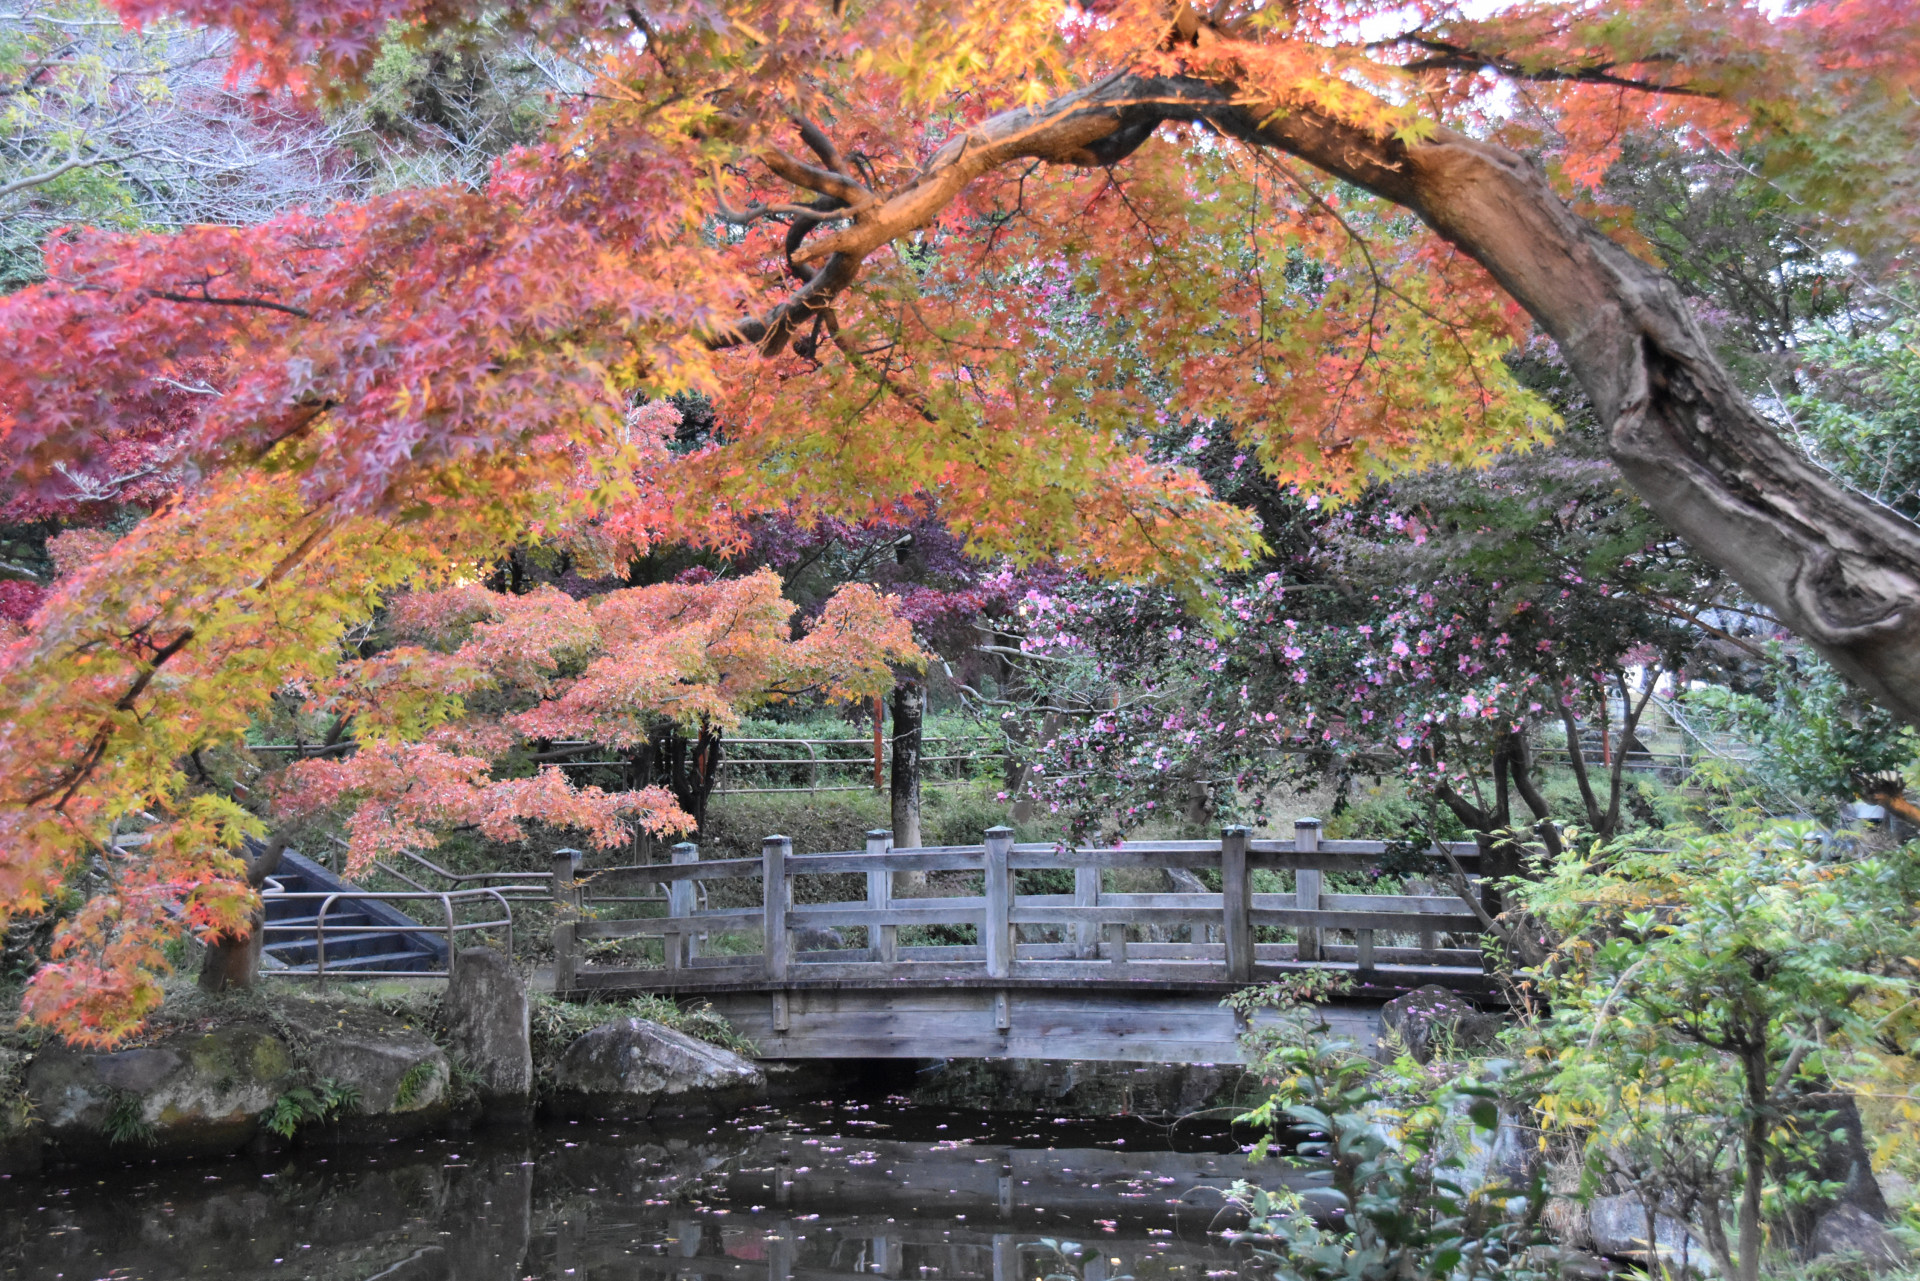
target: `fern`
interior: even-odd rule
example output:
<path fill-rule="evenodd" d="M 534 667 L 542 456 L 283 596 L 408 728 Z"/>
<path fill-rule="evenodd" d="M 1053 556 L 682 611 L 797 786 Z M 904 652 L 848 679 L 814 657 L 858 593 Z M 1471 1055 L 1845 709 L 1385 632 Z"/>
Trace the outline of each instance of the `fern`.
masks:
<path fill-rule="evenodd" d="M 396 1091 L 395 1105 L 398 1109 L 411 1106 L 437 1077 L 437 1069 L 431 1061 L 422 1061 L 409 1068 L 399 1081 Z"/>
<path fill-rule="evenodd" d="M 311 1121 L 323 1121 L 358 1107 L 360 1095 L 356 1087 L 340 1085 L 330 1079 L 323 1078 L 311 1087 L 296 1087 L 279 1096 L 263 1116 L 262 1123 L 266 1129 L 282 1138 L 291 1138 L 301 1125 Z"/>

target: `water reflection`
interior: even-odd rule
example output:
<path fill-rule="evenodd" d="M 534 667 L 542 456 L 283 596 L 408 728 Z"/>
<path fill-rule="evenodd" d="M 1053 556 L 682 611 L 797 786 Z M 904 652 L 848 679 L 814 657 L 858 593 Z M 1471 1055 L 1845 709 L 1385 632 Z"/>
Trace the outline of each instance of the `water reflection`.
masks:
<path fill-rule="evenodd" d="M 880 1098 L 748 1114 L 711 1127 L 672 1129 L 583 1121 L 510 1136 L 494 1133 L 365 1149 L 312 1148 L 265 1163 L 241 1158 L 196 1166 L 141 1167 L 0 1181 L 0 1277 L 29 1279 L 313 1278 L 317 1281 L 586 1281 L 712 1277 L 752 1281 L 966 1278 L 1018 1281 L 1065 1273 L 1090 1281 L 1127 1277 L 1193 1281 L 1239 1274 L 1233 1250 L 1206 1230 L 1220 1207 L 1219 1189 L 1250 1173 L 1267 1186 L 1304 1181 L 1271 1162 L 1253 1170 L 1226 1133 L 1128 1123 L 1070 1123 L 931 1111 Z"/>

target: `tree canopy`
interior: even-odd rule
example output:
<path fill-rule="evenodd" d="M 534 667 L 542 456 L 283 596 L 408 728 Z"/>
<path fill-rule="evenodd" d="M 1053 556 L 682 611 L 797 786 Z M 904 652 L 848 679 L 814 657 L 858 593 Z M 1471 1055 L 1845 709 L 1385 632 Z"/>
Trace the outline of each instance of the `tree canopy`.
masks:
<path fill-rule="evenodd" d="M 575 71 L 544 139 L 505 154 L 483 185 L 414 186 L 241 225 L 63 232 L 45 246 L 45 281 L 0 299 L 0 482 L 12 500 L 54 502 L 110 476 L 133 442 L 174 480 L 157 510 L 54 588 L 0 662 L 8 785 L 0 823 L 0 905 L 38 908 L 76 861 L 102 854 L 157 904 L 235 900 L 234 866 L 183 845 L 180 868 L 116 853 L 115 826 L 137 812 L 161 816 L 216 847 L 239 840 L 242 814 L 187 811 L 181 759 L 233 737 L 278 688 L 337 676 L 344 637 L 396 591 L 472 582 L 505 544 L 551 541 L 613 563 L 668 542 L 742 547 L 754 516 L 908 520 L 935 509 L 975 552 L 1057 560 L 1101 578 L 1166 580 L 1188 597 L 1262 550 L 1255 521 L 1144 441 L 1170 422 L 1229 431 L 1270 478 L 1338 503 L 1392 471 L 1438 462 L 1468 466 L 1552 436 L 1556 417 L 1504 360 L 1534 324 L 1552 337 L 1591 401 L 1611 458 L 1659 516 L 1854 680 L 1903 717 L 1920 716 L 1920 529 L 1845 488 L 1781 439 L 1741 393 L 1649 243 L 1598 197 L 1629 122 L 1736 153 L 1802 209 L 1811 244 L 1883 262 L 1912 254 L 1920 173 L 1912 154 L 1920 20 L 1903 0 L 1774 7 L 1740 0 L 1653 0 L 1507 5 L 1475 18 L 1441 4 L 1001 4 L 917 0 L 459 5 L 442 0 L 117 0 L 136 24 L 178 18 L 233 33 L 234 74 L 317 107 L 353 100 L 388 51 L 491 30 L 540 45 Z M 648 404 L 689 389 L 711 397 L 720 429 L 692 443 Z M 74 946 L 114 947 L 109 918 Z M 150 940 L 112 964 L 150 965 Z"/>

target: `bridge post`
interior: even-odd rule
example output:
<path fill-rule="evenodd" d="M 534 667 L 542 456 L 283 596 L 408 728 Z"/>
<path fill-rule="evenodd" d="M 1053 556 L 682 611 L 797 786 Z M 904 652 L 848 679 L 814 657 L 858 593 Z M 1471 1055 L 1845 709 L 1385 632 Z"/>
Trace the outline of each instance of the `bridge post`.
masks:
<path fill-rule="evenodd" d="M 1243 826 L 1232 826 L 1221 829 L 1222 910 L 1223 914 L 1222 936 L 1225 948 L 1225 966 L 1227 981 L 1238 984 L 1249 984 L 1253 981 L 1255 954 L 1250 912 L 1251 904 L 1248 859 L 1249 829 Z"/>
<path fill-rule="evenodd" d="M 551 863 L 551 889 L 555 917 L 552 933 L 555 956 L 554 990 L 558 994 L 564 994 L 574 989 L 577 964 L 575 931 L 582 904 L 582 893 L 577 878 L 581 851 L 569 848 L 554 851 Z"/>
<path fill-rule="evenodd" d="M 788 977 L 791 952 L 791 940 L 788 922 L 791 891 L 786 864 L 792 845 L 791 838 L 773 834 L 763 840 L 763 898 L 766 978 L 771 982 L 784 984 Z M 774 1030 L 785 1033 L 789 1025 L 787 992 L 778 990 L 772 994 Z"/>
<path fill-rule="evenodd" d="M 1097 907 L 1100 899 L 1102 872 L 1100 866 L 1075 866 L 1074 901 L 1076 907 Z M 1074 924 L 1074 938 L 1077 958 L 1087 960 L 1098 959 L 1099 923 L 1093 920 L 1083 920 Z"/>
<path fill-rule="evenodd" d="M 668 894 L 669 906 L 668 915 L 673 918 L 691 918 L 694 912 L 696 901 L 696 887 L 692 880 L 682 879 L 669 882 Z M 692 934 L 683 932 L 665 936 L 666 951 L 665 964 L 670 969 L 689 968 L 692 957 L 698 954 Z M 696 844 L 682 841 L 671 848 L 670 863 L 677 865 L 699 862 L 699 850 Z"/>
<path fill-rule="evenodd" d="M 1296 867 L 1296 907 L 1300 910 L 1319 910 L 1322 881 L 1321 870 Z M 1321 829 L 1320 819 L 1305 816 L 1295 821 L 1295 852 L 1304 854 L 1318 852 Z M 1297 959 L 1301 961 L 1317 961 L 1321 959 L 1321 932 L 1319 928 L 1303 926 L 1297 929 Z"/>
<path fill-rule="evenodd" d="M 988 977 L 1006 977 L 1010 976 L 1013 951 L 1011 922 L 1011 883 L 1009 865 L 1012 836 L 1011 828 L 1000 826 L 985 831 L 984 878 L 985 919 L 982 934 Z"/>
<path fill-rule="evenodd" d="M 868 944 L 873 961 L 890 965 L 897 959 L 897 925 L 869 926 Z M 889 870 L 874 870 L 867 873 L 867 904 L 870 910 L 885 911 L 891 908 L 893 873 Z M 887 829 L 874 829 L 866 832 L 866 852 L 870 855 L 886 854 L 893 846 L 893 833 Z"/>

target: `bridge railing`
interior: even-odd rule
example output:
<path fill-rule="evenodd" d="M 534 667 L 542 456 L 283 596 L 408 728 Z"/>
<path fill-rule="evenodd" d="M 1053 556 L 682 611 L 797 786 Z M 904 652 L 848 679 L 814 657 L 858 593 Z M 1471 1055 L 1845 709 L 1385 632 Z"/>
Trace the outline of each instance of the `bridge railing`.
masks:
<path fill-rule="evenodd" d="M 1326 873 L 1375 871 L 1388 851 L 1383 842 L 1321 840 L 1318 820 L 1302 819 L 1292 840 L 1254 839 L 1246 828 L 1227 828 L 1218 840 L 1133 842 L 1090 850 L 1014 842 L 1009 828 L 989 829 L 981 845 L 895 849 L 888 831 L 871 831 L 864 851 L 798 854 L 784 835 L 766 838 L 761 858 L 702 861 L 691 843 L 674 847 L 673 862 L 582 871 L 568 854 L 554 864 L 556 988 L 562 992 L 606 988 L 659 990 L 814 981 L 1151 981 L 1249 983 L 1301 966 L 1333 966 L 1373 978 L 1383 970 L 1480 972 L 1478 947 L 1441 947 L 1439 935 L 1478 933 L 1477 907 L 1455 894 L 1336 893 L 1323 888 Z M 1217 872 L 1220 888 L 1169 892 L 1121 892 L 1105 888 L 1108 873 L 1134 868 Z M 663 965 L 587 964 L 587 943 L 661 938 Z M 796 902 L 795 879 L 852 874 L 865 879 L 863 899 Z M 696 883 L 759 880 L 759 905 L 700 908 Z M 619 892 L 637 882 L 667 886 L 665 915 L 605 919 L 601 913 L 643 900 Z M 1071 871 L 1072 893 L 1019 893 L 1021 873 Z M 977 875 L 979 892 L 942 893 L 927 884 L 927 874 L 956 872 Z M 1253 872 L 1292 872 L 1290 892 L 1256 892 Z M 1456 842 L 1445 849 L 1464 868 L 1478 860 L 1475 845 Z"/>

